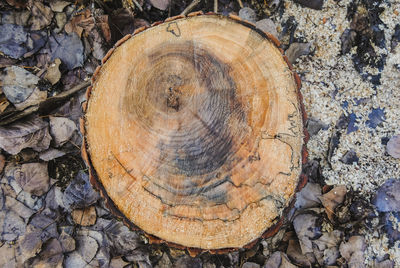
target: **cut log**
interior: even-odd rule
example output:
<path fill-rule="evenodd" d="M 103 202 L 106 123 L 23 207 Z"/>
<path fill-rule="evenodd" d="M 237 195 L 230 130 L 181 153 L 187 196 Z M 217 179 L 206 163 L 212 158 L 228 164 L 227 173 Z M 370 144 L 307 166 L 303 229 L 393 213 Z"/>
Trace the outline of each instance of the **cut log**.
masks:
<path fill-rule="evenodd" d="M 138 227 L 148 234 L 173 244 L 205 250 L 240 248 L 256 240 L 266 232 L 273 233 L 278 229 L 299 185 L 304 185 L 300 175 L 304 156 L 305 135 L 303 125 L 303 111 L 299 89 L 299 83 L 273 37 L 258 30 L 253 26 L 235 17 L 189 14 L 189 16 L 173 18 L 149 28 L 137 30 L 133 36 L 124 38 L 105 58 L 102 66 L 94 75 L 85 108 L 85 118 L 82 126 L 85 137 L 83 153 L 90 166 L 93 183 L 109 201 L 114 212 L 123 217 L 129 225 Z"/>

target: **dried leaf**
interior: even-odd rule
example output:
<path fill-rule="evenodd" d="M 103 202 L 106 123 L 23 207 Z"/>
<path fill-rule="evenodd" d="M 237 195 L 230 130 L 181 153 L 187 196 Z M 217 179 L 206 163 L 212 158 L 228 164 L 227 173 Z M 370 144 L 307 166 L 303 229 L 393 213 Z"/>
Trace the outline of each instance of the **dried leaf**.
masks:
<path fill-rule="evenodd" d="M 37 151 L 42 151 L 48 149 L 50 144 L 51 138 L 48 129 L 48 123 L 44 121 L 38 117 L 32 117 L 22 122 L 17 122 L 7 126 L 8 127 L 0 127 L 0 147 L 6 151 L 11 154 L 15 154 L 19 153 L 22 149 L 27 148 L 31 148 Z"/>
<path fill-rule="evenodd" d="M 0 97 L 0 114 L 8 107 L 10 103 L 5 96 L 6 95 L 1 94 Z"/>
<path fill-rule="evenodd" d="M 55 117 L 51 116 L 50 119 L 50 132 L 54 140 L 56 147 L 61 146 L 71 139 L 71 138 L 76 130 L 77 132 L 77 127 L 73 121 L 67 118 L 63 117 Z"/>
<path fill-rule="evenodd" d="M 84 48 L 82 43 L 78 35 L 74 33 L 69 35 L 65 34 L 52 35 L 49 40 L 50 40 L 50 47 L 52 52 L 52 56 L 51 60 L 53 61 L 58 57 L 67 67 L 70 70 L 74 69 L 74 68 L 83 66 L 84 58 Z"/>
<path fill-rule="evenodd" d="M 49 190 L 49 177 L 47 167 L 47 163 L 29 163 L 27 164 L 23 164 L 20 169 L 17 169 L 14 174 L 16 180 L 23 190 L 37 196 L 40 196 Z"/>
<path fill-rule="evenodd" d="M 400 158 L 400 135 L 396 135 L 396 136 L 391 137 L 387 144 L 387 151 L 389 155 L 397 159 Z"/>
<path fill-rule="evenodd" d="M 57 58 L 56 58 L 52 64 L 51 64 L 47 70 L 45 77 L 45 79 L 49 81 L 52 85 L 56 84 L 60 79 L 61 78 L 61 74 L 59 70 L 59 67 L 61 63 L 61 60 Z"/>
<path fill-rule="evenodd" d="M 342 203 L 343 203 L 347 191 L 346 186 L 342 185 L 341 186 L 337 186 L 327 193 L 323 195 L 319 198 L 325 208 L 328 217 L 330 221 L 333 221 L 333 217 L 335 212 L 336 207 Z"/>
<path fill-rule="evenodd" d="M 50 9 L 51 7 L 52 11 L 57 12 L 63 12 L 64 8 L 69 5 L 71 5 L 71 2 L 64 1 L 52 0 L 50 2 Z"/>
<path fill-rule="evenodd" d="M 4 243 L 0 248 L 0 267 L 23 267 L 22 261 L 16 256 L 20 255 L 18 251 L 18 244 L 14 244 Z"/>
<path fill-rule="evenodd" d="M 62 151 L 55 149 L 51 148 L 47 150 L 40 153 L 39 158 L 44 161 L 49 161 L 54 159 L 57 158 L 64 156 L 66 153 Z"/>
<path fill-rule="evenodd" d="M 34 92 L 36 86 L 40 79 L 34 75 L 22 68 L 17 66 L 12 66 L 4 69 L 3 73 L 0 77 L 2 81 L 2 88 L 4 93 L 8 100 L 14 104 L 19 104 L 27 100 L 30 95 Z"/>
<path fill-rule="evenodd" d="M 42 246 L 42 241 L 40 237 L 40 233 L 36 232 L 27 232 L 22 238 L 20 244 L 21 253 L 24 261 L 36 255 L 40 250 Z"/>
<path fill-rule="evenodd" d="M 170 0 L 150 0 L 151 5 L 156 8 L 161 10 L 165 10 L 169 7 L 170 3 Z"/>
<path fill-rule="evenodd" d="M 102 35 L 106 42 L 110 42 L 111 40 L 111 33 L 108 20 L 108 15 L 101 15 L 103 16 L 98 16 L 96 19 L 96 26 L 99 27 L 102 33 Z"/>
<path fill-rule="evenodd" d="M 0 51 L 6 55 L 16 59 L 22 57 L 28 50 L 24 45 L 28 39 L 28 34 L 25 30 L 23 26 L 16 25 L 12 24 L 4 24 L 0 26 Z"/>
<path fill-rule="evenodd" d="M 80 37 L 81 37 L 84 30 L 85 30 L 89 33 L 92 29 L 94 26 L 94 22 L 95 24 L 94 18 L 92 17 L 89 9 L 86 9 L 86 10 L 73 17 L 72 18 L 65 26 L 64 30 L 65 29 L 66 33 L 70 34 L 75 33 Z"/>
<path fill-rule="evenodd" d="M 2 172 L 5 165 L 5 159 L 6 159 L 4 155 L 0 154 L 0 174 Z"/>
<path fill-rule="evenodd" d="M 47 99 L 47 93 L 48 92 L 39 90 L 40 89 L 36 87 L 30 96 L 24 101 L 23 102 L 14 104 L 17 110 L 23 110 L 28 107 L 37 105 L 38 104 Z"/>
<path fill-rule="evenodd" d="M 99 247 L 97 241 L 93 238 L 89 236 L 77 236 L 77 242 L 78 246 L 77 248 L 77 252 L 83 259 L 86 263 L 90 263 L 92 261 L 96 254 Z"/>
<path fill-rule="evenodd" d="M 60 242 L 64 253 L 72 252 L 75 248 L 76 244 L 74 239 L 68 234 L 63 230 L 60 235 L 59 240 Z"/>
<path fill-rule="evenodd" d="M 42 3 L 38 1 L 34 1 L 31 10 L 31 18 L 29 21 L 31 25 L 31 30 L 40 30 L 49 25 L 50 25 L 53 16 L 53 12 L 51 11 L 50 7 L 46 6 Z"/>
<path fill-rule="evenodd" d="M 285 52 L 285 54 L 288 58 L 290 62 L 290 63 L 294 64 L 297 58 L 303 55 L 306 55 L 310 53 L 311 44 L 309 43 L 292 43 L 289 47 Z"/>
<path fill-rule="evenodd" d="M 26 229 L 24 219 L 19 216 L 18 214 L 13 211 L 8 210 L 10 211 L 1 211 L 0 214 L 0 222 L 3 224 L 0 224 L 0 236 L 1 240 L 6 241 L 13 241 L 17 239 L 24 234 Z"/>
<path fill-rule="evenodd" d="M 79 208 L 83 208 L 93 204 L 98 200 L 99 196 L 97 192 L 93 189 L 91 184 L 90 184 L 88 175 L 81 171 L 80 171 L 75 179 L 71 181 L 71 182 L 64 192 L 63 200 L 66 207 L 72 209 Z"/>
<path fill-rule="evenodd" d="M 340 252 L 340 253 L 346 260 L 349 263 L 349 267 L 365 267 L 364 260 L 365 260 L 364 253 L 364 252 L 366 248 L 366 244 L 364 238 L 361 236 L 353 236 L 349 238 L 348 242 L 342 242 L 339 248 Z"/>
<path fill-rule="evenodd" d="M 379 212 L 400 212 L 400 181 L 395 179 L 389 179 L 382 185 L 380 187 L 377 191 L 376 195 L 372 201 L 372 202 L 376 207 Z"/>
<path fill-rule="evenodd" d="M 309 253 L 313 253 L 312 240 L 316 238 L 321 235 L 321 227 L 319 222 L 320 218 L 315 215 L 309 213 L 305 213 L 299 215 L 294 218 L 293 223 L 294 228 L 298 238 L 299 238 L 301 249 L 303 254 Z"/>
<path fill-rule="evenodd" d="M 97 219 L 96 210 L 94 206 L 89 206 L 91 207 L 80 209 L 74 209 L 71 214 L 72 218 L 75 223 L 80 225 L 83 226 L 90 226 L 95 224 Z"/>
<path fill-rule="evenodd" d="M 114 250 L 118 253 L 122 255 L 128 254 L 131 251 L 137 248 L 142 244 L 140 238 L 137 233 L 132 231 L 120 222 L 115 221 L 106 227 L 104 231 Z"/>
<path fill-rule="evenodd" d="M 61 245 L 59 241 L 53 238 L 48 241 L 45 244 L 42 250 L 37 258 L 33 261 L 32 266 L 35 267 L 50 267 L 63 268 L 62 263 L 64 258 Z"/>
<path fill-rule="evenodd" d="M 296 201 L 295 206 L 297 209 L 304 208 L 318 207 L 320 203 L 319 197 L 321 196 L 321 188 L 319 184 L 313 183 L 308 183 L 301 191 L 296 194 Z"/>
<path fill-rule="evenodd" d="M 7 3 L 12 6 L 16 8 L 25 8 L 27 6 L 29 1 L 27 0 L 6 0 Z"/>
<path fill-rule="evenodd" d="M 130 263 L 125 262 L 122 258 L 123 257 L 117 257 L 112 259 L 111 258 L 110 267 L 111 268 L 119 268 L 124 267 Z M 161 266 L 157 264 L 155 267 L 158 268 L 165 268 L 172 267 L 172 263 L 168 259 L 169 263 L 166 265 L 161 265 Z M 164 256 L 166 256 L 166 258 L 168 258 L 169 257 L 165 255 L 167 254 L 164 254 L 162 259 L 157 263 L 159 263 L 163 261 Z"/>

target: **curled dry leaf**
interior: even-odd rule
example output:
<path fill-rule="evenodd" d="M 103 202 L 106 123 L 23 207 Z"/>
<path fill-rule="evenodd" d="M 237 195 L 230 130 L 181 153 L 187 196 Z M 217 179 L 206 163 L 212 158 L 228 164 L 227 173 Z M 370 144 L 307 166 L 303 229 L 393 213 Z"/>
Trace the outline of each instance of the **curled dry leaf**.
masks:
<path fill-rule="evenodd" d="M 89 206 L 91 207 L 80 209 L 74 209 L 71 214 L 73 221 L 77 224 L 83 226 L 90 226 L 95 224 L 96 222 L 97 215 L 96 214 L 96 210 L 94 206 Z"/>
<path fill-rule="evenodd" d="M 120 254 L 124 255 L 137 248 L 141 245 L 141 241 L 139 235 L 135 232 L 132 231 L 127 227 L 120 222 L 114 220 L 110 225 L 106 227 L 104 231 L 110 243 L 115 251 Z"/>
<path fill-rule="evenodd" d="M 389 155 L 397 159 L 400 158 L 400 135 L 396 135 L 396 136 L 391 137 L 387 144 L 387 151 Z"/>
<path fill-rule="evenodd" d="M 41 91 L 37 86 L 32 93 L 24 102 L 16 104 L 14 104 L 17 110 L 23 110 L 28 107 L 37 105 L 38 104 L 47 99 L 47 92 L 45 91 Z"/>
<path fill-rule="evenodd" d="M 319 206 L 320 202 L 319 198 L 321 195 L 321 188 L 319 184 L 313 183 L 307 183 L 307 184 L 301 191 L 296 194 L 296 199 L 295 206 L 297 209 L 306 208 L 316 207 Z"/>
<path fill-rule="evenodd" d="M 0 147 L 6 151 L 11 154 L 15 154 L 19 153 L 22 149 L 27 148 L 31 148 L 39 152 L 48 149 L 50 144 L 51 138 L 48 129 L 48 123 L 44 121 L 39 117 L 35 116 L 27 119 L 22 122 L 17 122 L 7 126 L 8 127 L 0 127 Z"/>
<path fill-rule="evenodd" d="M 84 30 L 88 33 L 93 29 L 95 21 L 94 20 L 89 9 L 87 9 L 75 16 L 65 25 L 65 29 L 66 33 L 71 34 L 74 32 L 80 37 L 81 37 Z"/>
<path fill-rule="evenodd" d="M 47 167 L 47 163 L 28 163 L 21 165 L 20 169 L 16 169 L 14 175 L 16 180 L 23 190 L 37 196 L 40 196 L 47 192 L 49 188 L 49 177 Z"/>
<path fill-rule="evenodd" d="M 31 9 L 31 17 L 29 21 L 31 25 L 31 30 L 40 30 L 44 28 L 50 24 L 52 20 L 53 16 L 53 12 L 52 11 L 49 7 L 38 1 L 33 1 L 33 3 Z"/>
<path fill-rule="evenodd" d="M 63 117 L 55 117 L 51 116 L 50 119 L 50 132 L 54 140 L 56 147 L 61 146 L 67 142 L 73 135 L 76 130 L 77 132 L 77 127 L 73 121 L 67 118 Z"/>
<path fill-rule="evenodd" d="M 342 185 L 335 187 L 332 190 L 325 194 L 320 197 L 319 198 L 325 208 L 328 217 L 330 221 L 333 221 L 334 212 L 337 206 L 343 203 L 347 191 L 346 186 Z"/>

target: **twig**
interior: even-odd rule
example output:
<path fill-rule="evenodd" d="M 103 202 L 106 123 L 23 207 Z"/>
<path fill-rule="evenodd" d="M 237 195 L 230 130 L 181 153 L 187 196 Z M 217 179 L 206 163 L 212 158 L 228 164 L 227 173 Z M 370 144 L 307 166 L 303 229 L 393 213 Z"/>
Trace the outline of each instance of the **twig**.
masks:
<path fill-rule="evenodd" d="M 9 124 L 17 120 L 32 114 L 39 111 L 39 114 L 43 114 L 55 109 L 58 106 L 65 101 L 70 97 L 82 89 L 86 88 L 90 85 L 90 81 L 86 81 L 74 87 L 55 96 L 48 98 L 37 105 L 29 107 L 22 111 L 12 110 L 9 112 L 0 115 L 0 126 Z"/>
<path fill-rule="evenodd" d="M 218 13 L 218 0 L 214 0 L 214 13 Z"/>
<path fill-rule="evenodd" d="M 200 0 L 193 0 L 184 10 L 181 14 L 182 15 L 186 15 L 197 5 L 202 1 Z"/>
<path fill-rule="evenodd" d="M 243 8 L 244 7 L 242 1 L 241 0 L 237 0 L 240 7 L 241 8 Z"/>

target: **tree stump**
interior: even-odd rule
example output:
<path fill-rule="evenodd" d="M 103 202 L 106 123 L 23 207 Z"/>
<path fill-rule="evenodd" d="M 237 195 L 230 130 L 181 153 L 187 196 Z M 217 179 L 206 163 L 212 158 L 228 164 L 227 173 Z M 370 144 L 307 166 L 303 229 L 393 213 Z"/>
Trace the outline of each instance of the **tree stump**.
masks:
<path fill-rule="evenodd" d="M 197 12 L 186 17 L 174 17 L 147 29 L 142 28 L 118 43 L 106 56 L 101 67 L 94 75 L 88 94 L 88 102 L 84 106 L 85 118 L 82 126 L 85 138 L 83 152 L 90 166 L 93 183 L 109 201 L 112 210 L 132 226 L 137 226 L 146 233 L 167 242 L 190 248 L 209 250 L 245 247 L 269 230 L 270 234 L 277 230 L 298 186 L 304 184 L 300 178 L 304 149 L 303 113 L 298 80 L 282 54 L 276 39 L 234 16 L 228 17 L 211 14 L 198 16 Z"/>

